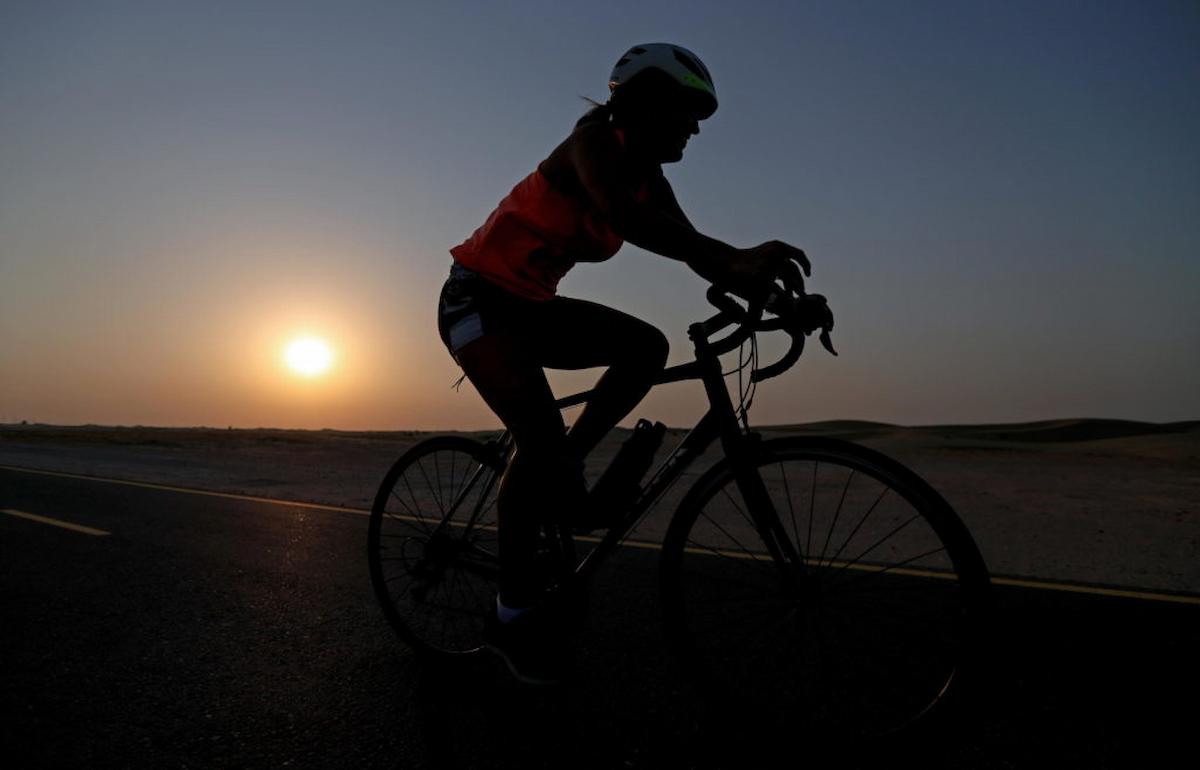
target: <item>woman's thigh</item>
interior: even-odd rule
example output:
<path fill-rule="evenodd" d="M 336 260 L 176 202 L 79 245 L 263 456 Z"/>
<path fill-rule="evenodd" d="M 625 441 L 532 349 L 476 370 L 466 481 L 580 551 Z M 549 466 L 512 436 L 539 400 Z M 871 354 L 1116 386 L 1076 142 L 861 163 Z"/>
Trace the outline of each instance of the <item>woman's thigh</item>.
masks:
<path fill-rule="evenodd" d="M 543 367 L 569 370 L 608 366 L 631 360 L 666 358 L 666 339 L 656 327 L 625 313 L 597 303 L 564 297 L 555 297 L 529 313 L 518 327 L 527 341 L 529 353 Z"/>
<path fill-rule="evenodd" d="M 508 328 L 490 332 L 462 347 L 456 354 L 465 373 L 484 400 L 513 434 L 518 448 L 549 450 L 564 434 L 565 426 L 541 364 L 531 353 L 528 336 L 515 329 Z"/>

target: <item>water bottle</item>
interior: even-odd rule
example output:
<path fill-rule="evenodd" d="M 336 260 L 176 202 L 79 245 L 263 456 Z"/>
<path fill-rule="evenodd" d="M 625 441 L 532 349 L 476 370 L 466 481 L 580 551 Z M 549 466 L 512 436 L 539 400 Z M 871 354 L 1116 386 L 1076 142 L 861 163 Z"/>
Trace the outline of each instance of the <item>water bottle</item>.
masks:
<path fill-rule="evenodd" d="M 652 423 L 645 419 L 639 419 L 632 432 L 619 449 L 612 462 L 593 486 L 591 492 L 592 500 L 615 513 L 631 504 L 639 489 L 641 480 L 649 468 L 665 434 L 666 426 L 659 422 Z"/>

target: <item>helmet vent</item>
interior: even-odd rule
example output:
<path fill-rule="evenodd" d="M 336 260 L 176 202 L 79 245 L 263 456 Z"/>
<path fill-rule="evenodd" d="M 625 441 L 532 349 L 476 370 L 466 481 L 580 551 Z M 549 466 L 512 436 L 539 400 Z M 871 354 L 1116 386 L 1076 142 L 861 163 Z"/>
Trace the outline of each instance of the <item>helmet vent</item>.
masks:
<path fill-rule="evenodd" d="M 642 47 L 635 47 L 630 49 L 629 53 L 639 55 L 645 53 L 646 49 Z"/>
<path fill-rule="evenodd" d="M 674 58 L 697 76 L 706 82 L 711 82 L 711 78 L 701 64 L 691 57 L 676 48 L 674 51 Z"/>

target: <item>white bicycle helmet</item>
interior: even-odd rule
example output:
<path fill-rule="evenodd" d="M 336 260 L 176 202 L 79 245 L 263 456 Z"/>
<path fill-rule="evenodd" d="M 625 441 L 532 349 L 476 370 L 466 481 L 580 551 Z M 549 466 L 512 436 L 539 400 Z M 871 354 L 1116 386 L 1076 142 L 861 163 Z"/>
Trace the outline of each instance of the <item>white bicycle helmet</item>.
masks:
<path fill-rule="evenodd" d="M 649 69 L 656 69 L 665 73 L 698 97 L 699 111 L 696 119 L 702 120 L 711 116 L 717 107 L 717 98 L 711 76 L 702 61 L 695 54 L 680 46 L 668 43 L 650 43 L 633 46 L 616 62 L 609 79 L 610 91 L 627 82 L 637 74 Z"/>

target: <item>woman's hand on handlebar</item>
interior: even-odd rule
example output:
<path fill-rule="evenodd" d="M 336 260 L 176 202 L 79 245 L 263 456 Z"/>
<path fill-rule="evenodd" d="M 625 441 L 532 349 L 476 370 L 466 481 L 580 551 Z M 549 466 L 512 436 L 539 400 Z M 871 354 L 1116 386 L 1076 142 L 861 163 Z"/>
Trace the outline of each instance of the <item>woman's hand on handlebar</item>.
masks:
<path fill-rule="evenodd" d="M 738 250 L 736 258 L 729 264 L 730 290 L 750 301 L 763 298 L 774 281 L 781 278 L 789 289 L 803 292 L 803 281 L 800 270 L 806 275 L 811 275 L 811 266 L 805 253 L 800 249 L 778 240 L 772 240 L 751 248 Z"/>

